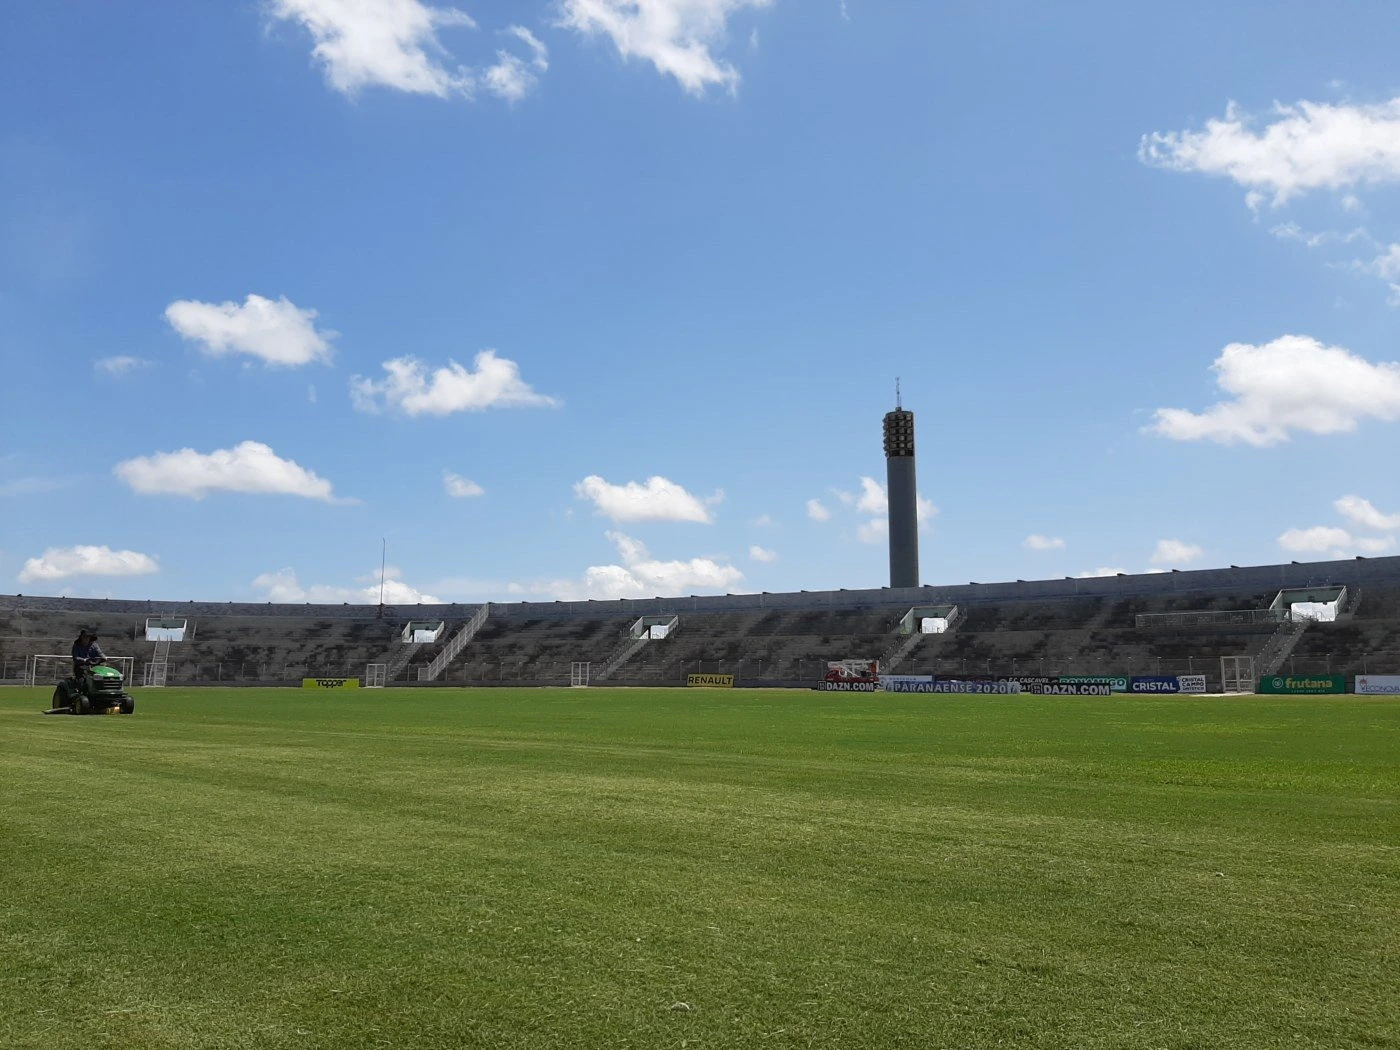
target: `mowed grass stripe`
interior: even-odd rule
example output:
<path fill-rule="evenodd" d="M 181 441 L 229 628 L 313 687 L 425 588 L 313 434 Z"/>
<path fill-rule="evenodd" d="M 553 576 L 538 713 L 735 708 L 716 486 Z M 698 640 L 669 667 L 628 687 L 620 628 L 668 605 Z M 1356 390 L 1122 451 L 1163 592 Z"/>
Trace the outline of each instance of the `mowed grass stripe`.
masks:
<path fill-rule="evenodd" d="M 650 691 L 394 691 L 366 694 L 174 689 L 142 693 L 133 719 L 41 719 L 33 695 L 0 692 L 0 837 L 8 899 L 0 913 L 0 1044 L 19 1046 L 1115 1046 L 1396 1046 L 1397 776 L 1400 706 L 1395 700 L 963 699 Z"/>

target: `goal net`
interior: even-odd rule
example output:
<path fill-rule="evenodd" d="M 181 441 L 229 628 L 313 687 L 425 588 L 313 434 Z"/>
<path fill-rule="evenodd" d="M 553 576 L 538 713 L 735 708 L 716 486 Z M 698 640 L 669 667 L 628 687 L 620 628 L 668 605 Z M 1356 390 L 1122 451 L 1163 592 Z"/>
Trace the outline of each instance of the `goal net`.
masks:
<path fill-rule="evenodd" d="M 584 688 L 589 687 L 591 671 L 591 662 L 571 662 L 570 686 L 574 688 Z"/>
<path fill-rule="evenodd" d="M 364 682 L 366 688 L 386 688 L 387 663 L 368 663 L 366 669 Z"/>
<path fill-rule="evenodd" d="M 61 679 L 70 677 L 72 672 L 72 655 L 56 654 L 35 654 L 28 657 L 26 671 L 26 683 L 31 686 L 39 686 L 55 684 Z M 125 685 L 130 686 L 134 684 L 134 656 L 108 656 L 105 661 L 122 673 Z"/>

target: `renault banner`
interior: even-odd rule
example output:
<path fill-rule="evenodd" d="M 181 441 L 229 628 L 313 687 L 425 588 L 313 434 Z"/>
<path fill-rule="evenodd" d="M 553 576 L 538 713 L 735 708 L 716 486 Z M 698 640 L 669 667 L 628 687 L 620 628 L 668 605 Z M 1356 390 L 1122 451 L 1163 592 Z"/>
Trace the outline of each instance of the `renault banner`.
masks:
<path fill-rule="evenodd" d="M 732 688 L 734 684 L 734 674 L 718 674 L 692 673 L 687 675 L 687 686 L 705 688 Z"/>

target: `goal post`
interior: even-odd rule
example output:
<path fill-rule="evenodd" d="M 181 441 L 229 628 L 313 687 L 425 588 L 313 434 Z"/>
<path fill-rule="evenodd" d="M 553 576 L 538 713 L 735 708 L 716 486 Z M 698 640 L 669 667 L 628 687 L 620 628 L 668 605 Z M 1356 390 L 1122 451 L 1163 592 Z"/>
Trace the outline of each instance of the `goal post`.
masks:
<path fill-rule="evenodd" d="M 589 686 L 591 667 L 591 662 L 571 662 L 570 684 L 571 688 L 584 688 Z"/>
<path fill-rule="evenodd" d="M 387 675 L 387 663 L 370 663 L 366 665 L 364 688 L 385 688 Z"/>
<path fill-rule="evenodd" d="M 27 685 L 33 687 L 57 683 L 61 679 L 70 677 L 72 670 L 72 656 L 64 654 L 33 654 L 27 658 L 25 680 Z M 104 661 L 122 673 L 125 685 L 129 687 L 135 685 L 134 674 L 135 658 L 130 656 L 107 656 Z"/>

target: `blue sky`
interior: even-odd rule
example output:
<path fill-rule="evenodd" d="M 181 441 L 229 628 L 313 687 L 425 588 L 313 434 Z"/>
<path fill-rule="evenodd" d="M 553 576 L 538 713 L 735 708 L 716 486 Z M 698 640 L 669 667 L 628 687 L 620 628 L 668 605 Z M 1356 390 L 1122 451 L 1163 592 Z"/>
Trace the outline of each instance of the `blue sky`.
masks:
<path fill-rule="evenodd" d="M 853 0 L 562 0 L 429 4 L 414 0 L 308 0 L 110 5 L 53 0 L 8 11 L 0 51 L 0 591 L 183 599 L 356 600 L 375 591 L 381 538 L 388 537 L 392 601 L 602 597 L 875 586 L 886 582 L 880 425 L 898 375 L 918 421 L 923 580 L 944 583 L 1387 553 L 1399 538 L 1400 82 L 1393 59 L 1400 12 L 1385 2 L 1232 4 L 869 3 Z"/>

